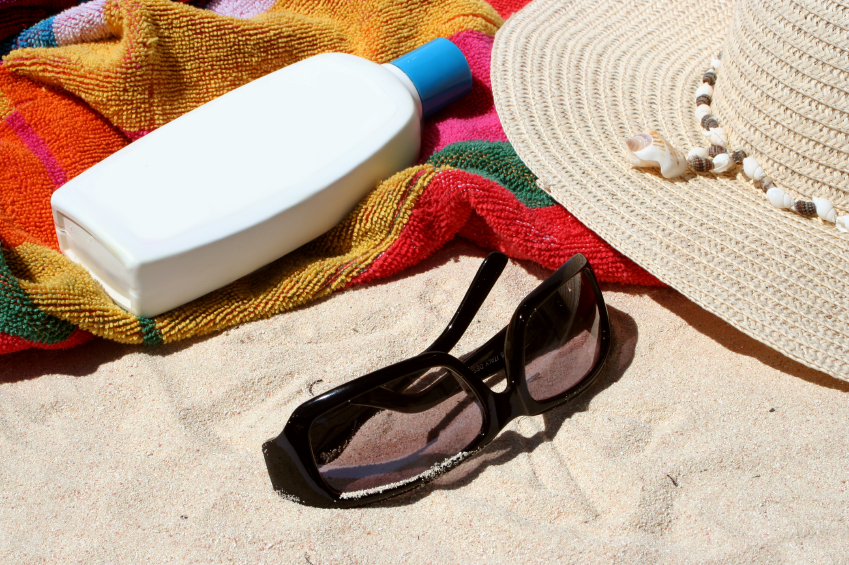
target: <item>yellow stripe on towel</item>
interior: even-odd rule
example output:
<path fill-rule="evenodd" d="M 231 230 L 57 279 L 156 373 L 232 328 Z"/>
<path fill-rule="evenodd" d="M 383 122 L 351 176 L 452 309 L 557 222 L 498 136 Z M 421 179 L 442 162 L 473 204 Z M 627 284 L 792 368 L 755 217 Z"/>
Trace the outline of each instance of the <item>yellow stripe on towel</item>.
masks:
<path fill-rule="evenodd" d="M 181 307 L 150 320 L 140 319 L 118 307 L 84 269 L 56 251 L 35 244 L 25 243 L 4 252 L 8 263 L 22 289 L 41 310 L 101 337 L 125 343 L 168 342 L 208 333 L 289 310 L 341 289 L 397 240 L 424 188 L 438 174 L 451 168 L 423 165 L 407 169 L 384 181 L 351 212 L 342 223 L 314 241 L 253 273 Z"/>
<path fill-rule="evenodd" d="M 267 12 L 248 19 L 238 19 L 169 0 L 108 0 L 104 15 L 116 38 L 60 47 L 29 48 L 12 51 L 4 60 L 10 70 L 41 83 L 58 86 L 80 97 L 115 125 L 134 137 L 161 126 L 188 111 L 243 84 L 309 56 L 332 51 L 354 53 L 382 63 L 391 60 L 439 36 L 448 37 L 462 30 L 474 30 L 493 35 L 502 22 L 497 12 L 483 0 L 446 0 L 426 2 L 419 0 L 372 0 L 352 1 L 281 0 Z"/>

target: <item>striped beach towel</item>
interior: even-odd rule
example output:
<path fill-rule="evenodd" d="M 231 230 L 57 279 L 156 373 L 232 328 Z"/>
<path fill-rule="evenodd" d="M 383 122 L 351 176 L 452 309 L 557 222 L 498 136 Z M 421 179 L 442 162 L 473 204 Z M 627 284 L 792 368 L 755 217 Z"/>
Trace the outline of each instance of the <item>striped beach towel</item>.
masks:
<path fill-rule="evenodd" d="M 72 0 L 0 0 L 0 191 L 0 354 L 33 347 L 59 348 L 77 345 L 96 336 L 125 343 L 155 344 L 188 338 L 283 312 L 343 288 L 392 275 L 421 261 L 457 235 L 516 258 L 532 260 L 553 269 L 578 251 L 588 256 L 601 281 L 659 286 L 656 279 L 610 247 L 536 186 L 536 180 L 508 144 L 493 105 L 488 69 L 493 37 L 504 18 L 528 0 L 502 0 L 491 5 L 481 0 L 216 0 L 184 3 L 167 0 L 94 0 L 79 4 Z M 465 54 L 473 71 L 473 93 L 424 122 L 421 162 L 380 183 L 341 224 L 319 238 L 262 269 L 186 305 L 151 319 L 134 316 L 115 305 L 86 271 L 59 253 L 49 200 L 57 187 L 126 145 L 188 111 L 236 87 L 306 57 L 329 51 L 352 53 L 383 64 L 439 36 L 453 40 Z"/>

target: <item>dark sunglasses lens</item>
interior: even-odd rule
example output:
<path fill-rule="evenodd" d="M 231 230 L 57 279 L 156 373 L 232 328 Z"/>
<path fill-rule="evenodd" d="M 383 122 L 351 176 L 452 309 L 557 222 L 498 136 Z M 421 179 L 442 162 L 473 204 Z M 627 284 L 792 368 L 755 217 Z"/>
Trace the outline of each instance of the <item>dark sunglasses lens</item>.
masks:
<path fill-rule="evenodd" d="M 583 270 L 564 284 L 528 319 L 525 342 L 526 378 L 530 396 L 537 401 L 546 401 L 566 393 L 577 385 L 591 373 L 599 361 L 601 353 L 600 330 L 601 318 L 595 293 Z"/>
<path fill-rule="evenodd" d="M 440 367 L 431 369 L 422 375 L 402 378 L 375 389 L 327 412 L 313 422 L 309 434 L 311 447 L 320 475 L 329 486 L 342 494 L 342 498 L 355 498 L 404 484 L 422 476 L 431 477 L 437 475 L 451 460 L 465 451 L 481 432 L 484 421 L 483 409 L 474 395 L 466 390 L 452 370 Z"/>

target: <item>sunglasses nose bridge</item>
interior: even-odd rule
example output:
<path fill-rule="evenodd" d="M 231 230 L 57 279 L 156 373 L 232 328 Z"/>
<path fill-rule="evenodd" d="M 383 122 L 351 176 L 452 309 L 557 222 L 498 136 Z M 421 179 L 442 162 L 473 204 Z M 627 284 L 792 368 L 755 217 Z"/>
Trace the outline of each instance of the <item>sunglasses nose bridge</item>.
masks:
<path fill-rule="evenodd" d="M 494 417 L 500 429 L 512 420 L 519 416 L 528 414 L 529 410 L 524 401 L 523 396 L 519 391 L 519 385 L 515 382 L 510 382 L 503 392 L 491 393 L 494 401 Z"/>

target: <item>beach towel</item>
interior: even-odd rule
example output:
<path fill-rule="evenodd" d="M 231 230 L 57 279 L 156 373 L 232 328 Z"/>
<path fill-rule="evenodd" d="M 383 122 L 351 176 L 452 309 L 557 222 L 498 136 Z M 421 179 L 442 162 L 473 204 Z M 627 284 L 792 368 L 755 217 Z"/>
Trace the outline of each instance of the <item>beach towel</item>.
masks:
<path fill-rule="evenodd" d="M 344 288 L 390 276 L 423 260 L 456 236 L 553 269 L 579 251 L 588 257 L 601 281 L 660 286 L 660 282 L 591 232 L 537 186 L 536 180 L 508 143 L 493 106 L 489 72 L 492 38 L 505 17 L 526 1 L 436 0 L 430 2 L 386 0 L 356 2 L 304 0 L 213 0 L 205 4 L 152 0 L 95 0 L 75 6 L 60 1 L 0 0 L 0 49 L 5 54 L 0 70 L 0 354 L 33 347 L 58 348 L 75 346 L 96 336 L 125 343 L 155 344 L 189 338 L 287 311 Z M 262 269 L 186 305 L 151 319 L 134 316 L 114 304 L 85 270 L 59 253 L 49 201 L 56 188 L 129 143 L 200 105 L 258 77 L 315 54 L 331 51 L 348 52 L 383 64 L 439 36 L 453 40 L 468 58 L 474 78 L 472 94 L 424 122 L 420 163 L 381 182 L 340 225 L 319 238 Z"/>

